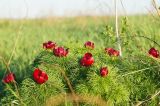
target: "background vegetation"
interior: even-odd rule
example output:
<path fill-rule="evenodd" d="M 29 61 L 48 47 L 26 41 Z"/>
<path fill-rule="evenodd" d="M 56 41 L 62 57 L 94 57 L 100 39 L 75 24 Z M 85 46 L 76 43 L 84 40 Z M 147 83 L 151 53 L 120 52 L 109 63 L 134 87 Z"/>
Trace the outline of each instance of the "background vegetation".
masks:
<path fill-rule="evenodd" d="M 159 24 L 160 26 L 159 18 L 150 16 L 136 16 L 122 17 L 119 19 L 120 25 L 120 34 L 122 41 L 122 45 L 123 57 L 115 60 L 111 58 L 106 55 L 102 55 L 102 57 L 97 57 L 102 53 L 105 47 L 113 47 L 117 49 L 117 44 L 116 42 L 114 25 L 115 25 L 113 17 L 85 17 L 69 18 L 65 19 L 61 18 L 54 18 L 31 20 L 0 20 L 0 56 L 4 58 L 6 61 L 10 60 L 11 55 L 13 54 L 9 68 L 10 66 L 10 70 L 16 74 L 16 81 L 20 84 L 18 89 L 19 89 L 21 99 L 17 99 L 14 94 L 14 87 L 12 92 L 8 92 L 5 85 L 1 83 L 0 86 L 0 91 L 1 103 L 9 105 L 18 100 L 18 104 L 22 103 L 30 104 L 30 100 L 33 100 L 34 96 L 28 92 L 32 90 L 31 87 L 35 85 L 35 92 L 45 92 L 46 87 L 49 89 L 45 96 L 43 95 L 35 100 L 32 105 L 40 105 L 38 103 L 45 102 L 47 97 L 49 100 L 50 94 L 55 95 L 60 93 L 56 92 L 53 92 L 54 86 L 45 85 L 39 86 L 32 82 L 31 75 L 33 71 L 33 67 L 37 66 L 47 70 L 48 74 L 50 71 L 48 70 L 58 70 L 55 68 L 44 66 L 39 62 L 40 60 L 46 62 L 48 66 L 52 61 L 52 63 L 57 62 L 60 66 L 65 60 L 53 61 L 55 57 L 49 58 L 50 53 L 46 53 L 42 47 L 42 43 L 46 41 L 51 40 L 56 42 L 60 45 L 70 48 L 74 51 L 69 58 L 72 60 L 74 66 L 82 70 L 74 60 L 73 57 L 82 55 L 86 50 L 83 50 L 83 46 L 85 42 L 89 40 L 94 42 L 96 47 L 96 51 L 91 51 L 96 54 L 98 62 L 103 61 L 99 64 L 104 64 L 110 67 L 109 69 L 112 70 L 112 67 L 117 67 L 116 68 L 110 80 L 117 89 L 113 89 L 115 95 L 110 98 L 110 105 L 134 105 L 142 102 L 146 100 L 145 105 L 155 106 L 159 104 L 160 100 L 159 94 L 152 98 L 160 89 L 160 68 L 159 59 L 155 59 L 148 56 L 148 51 L 152 46 L 160 50 L 160 35 Z M 81 94 L 85 93 L 90 94 L 91 92 L 85 91 L 90 88 L 85 88 L 85 85 L 90 85 L 91 88 L 96 86 L 93 84 L 99 84 L 98 80 L 99 76 L 88 76 L 93 80 L 89 80 L 88 82 L 77 85 L 73 85 L 74 90 Z M 63 78 L 59 77 L 61 79 L 56 79 L 52 78 L 52 81 L 56 82 L 59 88 L 63 89 L 62 93 L 66 93 L 65 88 L 67 85 L 63 82 Z M 102 93 L 106 92 L 107 94 L 112 91 L 95 92 L 98 91 L 102 88 L 95 88 L 90 91 L 94 94 L 101 94 L 103 99 L 107 100 L 109 98 Z M 2 79 L 6 70 L 5 64 L 1 60 L 0 67 L 0 79 Z M 76 80 L 77 76 L 68 76 L 72 83 Z M 112 77 L 115 76 L 125 76 L 118 79 L 121 81 L 118 81 Z M 66 66 L 70 68 L 65 72 L 68 74 L 70 69 L 75 69 L 72 67 Z M 117 93 L 116 90 L 122 91 L 124 95 Z M 9 91 L 12 91 L 12 86 L 8 86 Z M 92 67 L 94 68 L 90 70 L 95 70 L 97 67 Z M 49 74 L 56 78 L 57 78 L 58 77 L 51 74 Z M 12 52 L 16 44 L 16 47 L 13 53 Z M 66 103 L 66 105 L 71 105 L 70 103 Z M 38 57 L 38 59 L 35 63 L 35 61 Z M 65 66 L 60 68 L 66 68 Z M 47 58 L 48 61 L 44 60 Z M 70 61 L 66 59 L 65 61 Z M 133 71 L 134 73 L 130 75 Z M 78 51 L 78 54 L 75 52 Z M 97 79 L 93 79 L 96 77 Z"/>

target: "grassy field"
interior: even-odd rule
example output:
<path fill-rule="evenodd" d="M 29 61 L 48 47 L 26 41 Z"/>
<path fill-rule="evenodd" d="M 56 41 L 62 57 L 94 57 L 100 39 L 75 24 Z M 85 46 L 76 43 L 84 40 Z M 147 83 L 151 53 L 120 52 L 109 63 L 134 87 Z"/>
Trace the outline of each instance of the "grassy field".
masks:
<path fill-rule="evenodd" d="M 112 47 L 118 50 L 114 32 L 115 28 L 114 17 L 79 17 L 75 18 L 50 18 L 46 19 L 26 20 L 0 20 L 0 56 L 4 58 L 8 62 L 13 53 L 10 63 L 10 70 L 16 74 L 17 83 L 21 83 L 24 79 L 29 77 L 28 73 L 30 73 L 31 67 L 36 57 L 44 50 L 42 44 L 46 41 L 51 40 L 58 43 L 58 44 L 72 49 L 73 48 L 83 47 L 84 43 L 89 40 L 94 42 L 96 46 L 95 48 L 98 50 L 104 49 L 106 47 Z M 138 78 L 144 78 L 143 80 L 146 80 L 144 83 L 140 81 L 139 84 L 145 85 L 142 87 L 140 85 L 140 90 L 137 90 L 136 95 L 132 96 L 133 91 L 130 95 L 130 100 L 131 105 L 135 104 L 141 101 L 149 99 L 144 105 L 158 106 L 160 100 L 157 94 L 153 101 L 148 98 L 151 97 L 160 89 L 159 75 L 160 71 L 160 65 L 159 60 L 153 59 L 148 57 L 148 51 L 151 47 L 155 47 L 155 48 L 160 50 L 160 28 L 159 30 L 160 23 L 158 18 L 154 18 L 150 16 L 130 16 L 126 18 L 122 17 L 119 20 L 120 31 L 122 42 L 122 49 L 123 57 L 124 62 L 118 62 L 119 65 L 117 66 L 120 70 L 124 69 L 129 70 L 128 73 L 132 72 L 131 67 L 135 66 L 134 71 L 147 68 L 149 67 L 150 71 L 149 73 L 145 74 L 145 77 L 141 77 L 144 75 L 143 74 L 135 73 L 138 77 L 134 77 L 138 82 Z M 2 79 L 6 70 L 5 64 L 1 60 L 0 65 L 0 79 Z M 0 87 L 0 95 L 4 100 L 4 86 L 1 82 Z M 138 66 L 140 63 L 133 61 L 137 58 L 143 61 L 143 59 L 146 63 L 142 64 L 142 66 Z M 153 61 L 158 68 L 154 69 L 150 68 L 153 64 L 147 64 L 149 60 L 152 61 Z M 146 92 L 143 94 L 139 94 L 139 92 Z M 126 71 L 121 71 L 123 75 Z M 110 65 L 115 65 L 114 61 L 113 63 Z M 147 57 L 144 59 L 143 55 Z M 125 103 L 126 106 L 130 104 Z M 145 59 L 149 59 L 146 62 Z M 129 61 L 124 61 L 128 59 Z M 148 80 L 146 79 L 148 75 Z M 129 59 L 132 57 L 133 59 Z"/>

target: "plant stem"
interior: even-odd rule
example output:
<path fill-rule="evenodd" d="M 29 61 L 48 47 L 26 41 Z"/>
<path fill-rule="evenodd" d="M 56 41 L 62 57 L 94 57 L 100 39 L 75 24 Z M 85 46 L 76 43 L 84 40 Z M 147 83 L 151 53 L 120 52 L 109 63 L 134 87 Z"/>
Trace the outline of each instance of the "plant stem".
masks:
<path fill-rule="evenodd" d="M 118 10 L 117 12 L 118 8 L 117 10 L 118 5 L 117 4 L 117 0 L 114 0 L 115 4 L 115 23 L 116 21 L 115 25 L 116 29 L 116 34 L 118 45 L 119 50 L 120 54 L 121 57 L 122 55 L 122 50 L 120 38 L 119 34 L 118 25 Z"/>
<path fill-rule="evenodd" d="M 160 17 L 160 12 L 158 7 L 157 4 L 156 0 L 152 0 L 153 4 L 153 8 L 154 7 L 156 11 L 158 16 Z"/>
<path fill-rule="evenodd" d="M 154 94 L 148 99 L 143 101 L 141 101 L 134 106 L 140 106 L 146 102 L 147 102 L 154 99 L 155 98 L 160 95 L 160 90 L 158 91 Z"/>

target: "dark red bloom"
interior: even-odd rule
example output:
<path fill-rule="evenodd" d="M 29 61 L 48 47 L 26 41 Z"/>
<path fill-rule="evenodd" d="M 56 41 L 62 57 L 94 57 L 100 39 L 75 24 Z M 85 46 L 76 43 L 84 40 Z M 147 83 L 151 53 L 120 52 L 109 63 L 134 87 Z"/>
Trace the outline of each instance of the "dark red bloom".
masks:
<path fill-rule="evenodd" d="M 94 49 L 94 43 L 90 41 L 87 41 L 84 45 L 85 47 L 90 49 Z"/>
<path fill-rule="evenodd" d="M 47 76 L 46 72 L 43 71 L 38 68 L 36 68 L 33 73 L 33 77 L 36 83 L 41 84 L 45 83 L 48 79 L 48 74 Z"/>
<path fill-rule="evenodd" d="M 148 52 L 150 55 L 156 58 L 160 57 L 159 56 L 159 51 L 152 47 Z"/>
<path fill-rule="evenodd" d="M 7 83 L 11 83 L 15 81 L 15 75 L 12 73 L 7 74 L 3 79 L 2 82 Z"/>
<path fill-rule="evenodd" d="M 66 49 L 63 47 L 58 47 L 53 50 L 55 56 L 60 57 L 66 57 L 68 55 L 69 51 L 68 50 L 70 49 Z"/>
<path fill-rule="evenodd" d="M 104 77 L 108 75 L 108 71 L 107 67 L 102 67 L 100 70 L 100 74 L 103 78 Z"/>
<path fill-rule="evenodd" d="M 91 53 L 86 53 L 82 58 L 80 61 L 80 62 L 82 66 L 86 66 L 86 67 L 90 66 L 94 63 L 94 59 Z"/>
<path fill-rule="evenodd" d="M 105 48 L 105 50 L 109 56 L 119 56 L 119 51 L 116 50 L 112 48 Z"/>
<path fill-rule="evenodd" d="M 55 48 L 56 47 L 56 43 L 52 42 L 53 41 L 49 41 L 44 43 L 43 44 L 43 48 L 47 49 L 51 49 L 51 50 Z"/>

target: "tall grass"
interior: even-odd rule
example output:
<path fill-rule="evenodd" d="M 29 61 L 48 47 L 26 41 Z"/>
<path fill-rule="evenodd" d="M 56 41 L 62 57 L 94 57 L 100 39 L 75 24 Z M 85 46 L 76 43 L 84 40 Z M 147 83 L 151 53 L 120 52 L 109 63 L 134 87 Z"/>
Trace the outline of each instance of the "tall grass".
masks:
<path fill-rule="evenodd" d="M 31 64 L 32 64 L 35 58 L 42 50 L 42 43 L 46 41 L 51 40 L 59 43 L 59 45 L 66 45 L 70 48 L 75 48 L 82 44 L 86 41 L 90 40 L 95 42 L 97 48 L 103 48 L 113 46 L 111 47 L 116 47 L 116 44 L 112 43 L 107 45 L 108 41 L 104 43 L 104 39 L 102 39 L 102 33 L 107 29 L 105 29 L 107 25 L 112 27 L 116 26 L 115 25 L 113 17 L 77 17 L 75 18 L 59 19 L 53 18 L 34 20 L 0 20 L 0 54 L 5 60 L 9 60 L 10 70 L 16 74 L 17 83 L 21 83 L 24 79 L 30 77 L 28 73 L 32 72 L 31 68 Z M 128 62 L 134 62 L 138 57 L 138 56 L 134 58 L 134 55 L 144 54 L 147 55 L 148 49 L 153 46 L 160 50 L 159 44 L 160 44 L 159 38 L 160 36 L 160 31 L 158 27 L 160 23 L 152 17 L 147 15 L 141 16 L 136 16 L 129 16 L 127 19 L 127 24 L 125 24 L 130 26 L 129 27 L 125 26 L 127 33 L 120 35 L 123 40 L 127 40 L 124 42 L 122 42 L 122 49 L 124 52 L 124 61 L 127 63 L 122 63 L 122 66 L 115 66 L 121 69 L 127 70 L 124 68 L 132 69 L 133 65 Z M 55 97 L 48 98 L 46 105 L 49 105 L 53 103 L 64 102 L 65 96 L 70 101 L 74 101 L 73 95 L 74 93 L 73 91 L 72 94 L 59 94 L 56 100 Z M 92 104 L 88 98 L 93 98 L 93 102 L 96 104 L 102 105 L 105 103 L 102 98 L 97 97 L 93 97 L 90 95 L 83 96 L 79 95 L 76 95 L 78 99 L 77 101 L 88 102 Z M 146 66 L 141 66 L 137 65 L 138 68 L 134 72 L 123 74 L 125 76 L 136 75 L 141 72 L 152 68 L 145 64 Z M 139 100 L 140 102 L 136 105 L 144 104 L 149 101 L 159 96 L 159 91 L 154 91 L 151 97 L 145 100 Z M 0 64 L 0 79 L 2 79 L 5 72 L 6 68 L 2 61 Z M 124 18 L 119 16 L 119 23 L 120 32 L 122 31 L 121 29 L 125 23 L 121 22 Z M 23 27 L 21 27 L 19 35 L 21 37 L 17 37 L 17 31 L 23 22 Z M 125 61 L 125 58 L 130 58 L 132 61 Z M 0 91 L 3 90 L 1 82 Z M 140 70 L 138 69 L 139 67 L 144 69 Z M 160 86 L 158 82 L 156 86 Z M 117 65 L 117 64 L 112 63 L 111 64 Z"/>

